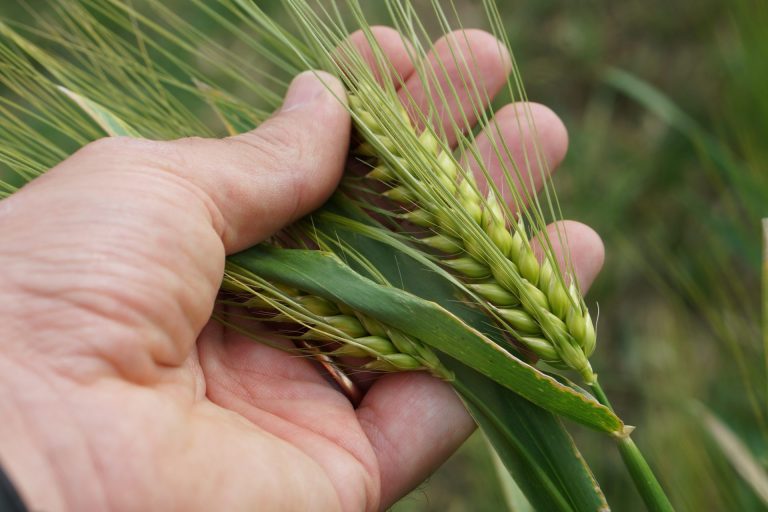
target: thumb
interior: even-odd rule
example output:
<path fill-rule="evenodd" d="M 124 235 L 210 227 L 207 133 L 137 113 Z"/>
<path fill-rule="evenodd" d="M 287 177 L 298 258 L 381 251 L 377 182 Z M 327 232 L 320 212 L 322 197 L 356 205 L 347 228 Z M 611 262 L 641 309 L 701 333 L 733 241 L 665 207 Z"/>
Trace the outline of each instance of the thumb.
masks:
<path fill-rule="evenodd" d="M 220 211 L 224 220 L 223 240 L 228 253 L 246 248 L 269 236 L 284 226 L 319 207 L 335 189 L 342 174 L 347 155 L 350 135 L 350 117 L 345 107 L 346 95 L 343 86 L 337 79 L 326 73 L 309 71 L 298 75 L 290 85 L 283 105 L 277 114 L 250 132 L 220 141 L 215 150 L 200 157 L 207 163 L 198 168 L 198 178 Z"/>
<path fill-rule="evenodd" d="M 266 121 L 253 131 L 227 139 L 215 140 L 183 139 L 175 142 L 185 156 L 183 161 L 190 165 L 175 169 L 200 187 L 210 198 L 220 214 L 221 223 L 217 228 L 228 253 L 244 249 L 264 239 L 291 222 L 317 208 L 330 196 L 340 179 L 348 150 L 350 131 L 350 118 L 345 106 L 346 97 L 343 86 L 337 79 L 326 73 L 308 71 L 297 76 L 290 85 L 283 105 L 276 115 Z"/>

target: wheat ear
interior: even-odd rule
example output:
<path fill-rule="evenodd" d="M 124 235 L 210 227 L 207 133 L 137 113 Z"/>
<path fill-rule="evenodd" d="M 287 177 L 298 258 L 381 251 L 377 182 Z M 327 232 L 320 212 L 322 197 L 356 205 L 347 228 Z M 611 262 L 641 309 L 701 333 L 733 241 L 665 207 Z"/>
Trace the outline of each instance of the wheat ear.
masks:
<path fill-rule="evenodd" d="M 226 290 L 236 297 L 244 295 L 249 297 L 242 301 L 226 301 L 227 304 L 269 312 L 268 316 L 259 319 L 263 321 L 295 324 L 305 329 L 303 333 L 285 337 L 329 345 L 322 348 L 325 354 L 335 357 L 347 357 L 370 358 L 361 368 L 366 370 L 399 372 L 424 370 L 444 380 L 454 380 L 454 374 L 444 366 L 433 350 L 419 341 L 397 329 L 339 303 L 289 287 L 270 282 L 234 264 L 228 263 L 225 278 Z"/>
<path fill-rule="evenodd" d="M 393 125 L 384 126 L 376 120 L 381 118 L 371 107 L 373 101 L 398 101 L 367 86 L 350 95 L 350 104 L 358 130 L 365 140 L 358 149 L 358 153 L 371 159 L 375 167 L 367 176 L 385 183 L 390 187 L 383 195 L 408 209 L 402 218 L 430 230 L 432 235 L 417 240 L 443 253 L 440 263 L 462 277 L 472 291 L 486 301 L 491 313 L 529 349 L 548 364 L 577 371 L 587 383 L 593 382 L 595 377 L 588 359 L 595 347 L 596 333 L 588 310 L 574 284 L 567 285 L 549 256 L 541 264 L 532 250 L 521 215 L 515 222 L 507 222 L 505 211 L 492 190 L 485 198 L 480 192 L 471 173 L 462 168 L 430 128 L 418 133 L 401 106 L 389 107 L 399 112 L 396 129 L 409 132 L 396 137 L 412 136 L 424 154 L 415 158 L 400 151 L 403 146 L 393 136 Z"/>

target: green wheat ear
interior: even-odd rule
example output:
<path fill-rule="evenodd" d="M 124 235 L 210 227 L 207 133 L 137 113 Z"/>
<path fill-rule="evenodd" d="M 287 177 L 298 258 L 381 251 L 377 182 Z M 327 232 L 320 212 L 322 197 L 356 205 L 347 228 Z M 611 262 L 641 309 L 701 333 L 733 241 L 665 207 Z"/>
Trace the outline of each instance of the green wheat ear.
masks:
<path fill-rule="evenodd" d="M 382 108 L 383 102 L 397 102 L 393 97 L 366 84 L 350 96 L 349 103 L 359 132 L 365 141 L 357 151 L 374 166 L 368 177 L 386 183 L 389 187 L 383 195 L 408 209 L 403 218 L 430 231 L 430 235 L 416 240 L 441 252 L 440 263 L 464 279 L 468 287 L 483 299 L 491 313 L 526 347 L 550 365 L 577 371 L 587 383 L 592 383 L 595 377 L 588 359 L 595 349 L 596 333 L 588 310 L 574 284 L 567 285 L 548 256 L 541 264 L 534 253 L 521 215 L 510 221 L 508 213 L 501 205 L 493 188 L 484 198 L 471 172 L 462 168 L 431 129 L 418 133 L 399 103 Z M 388 109 L 399 112 L 397 118 L 384 123 L 378 121 L 382 112 Z M 406 137 L 417 143 L 410 146 L 411 153 L 406 153 L 401 142 Z M 397 131 L 398 141 L 392 134 Z"/>
<path fill-rule="evenodd" d="M 226 291 L 247 299 L 220 302 L 239 307 L 267 311 L 271 315 L 261 320 L 271 322 L 292 323 L 305 329 L 300 334 L 283 336 L 297 340 L 310 341 L 330 347 L 324 353 L 337 357 L 353 357 L 370 359 L 361 368 L 365 370 L 392 372 L 425 370 L 437 377 L 447 381 L 455 380 L 454 374 L 444 366 L 433 350 L 393 326 L 387 325 L 343 304 L 271 281 L 264 279 L 236 264 L 228 262 L 224 280 Z"/>

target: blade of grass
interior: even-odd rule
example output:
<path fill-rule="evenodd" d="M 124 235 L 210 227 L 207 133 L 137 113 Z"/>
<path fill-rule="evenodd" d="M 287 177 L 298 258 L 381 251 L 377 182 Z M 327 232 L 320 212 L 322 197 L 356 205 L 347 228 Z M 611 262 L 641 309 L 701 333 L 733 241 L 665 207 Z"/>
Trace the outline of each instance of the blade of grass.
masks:
<path fill-rule="evenodd" d="M 503 494 L 508 507 L 509 512 L 534 512 L 533 508 L 516 482 L 507 469 L 502 460 L 493 448 L 493 446 L 489 441 L 488 447 L 499 482 Z"/>
<path fill-rule="evenodd" d="M 138 137 L 141 135 L 126 123 L 99 104 L 84 97 L 60 85 L 58 89 L 78 105 L 82 109 L 110 136 L 125 136 Z"/>
<path fill-rule="evenodd" d="M 708 432 L 729 462 L 760 499 L 767 508 L 768 506 L 768 474 L 737 435 L 722 421 L 703 406 L 698 408 L 699 415 L 703 421 Z"/>
<path fill-rule="evenodd" d="M 598 484 L 579 453 L 573 441 L 557 418 L 541 408 L 533 407 L 518 395 L 505 388 L 486 380 L 463 365 L 452 365 L 448 361 L 447 365 L 457 374 L 456 388 L 467 405 L 468 409 L 535 510 L 558 511 L 608 511 L 608 506 Z"/>
<path fill-rule="evenodd" d="M 258 246 L 228 257 L 231 261 L 259 275 L 346 305 L 389 325 L 397 325 L 399 329 L 511 389 L 540 406 L 598 430 L 616 435 L 624 435 L 624 426 L 620 419 L 607 408 L 518 359 L 483 335 L 437 304 L 427 301 L 397 288 L 381 286 L 361 276 L 332 254 L 310 250 L 283 249 L 267 246 Z"/>
<path fill-rule="evenodd" d="M 766 383 L 768 386 L 768 218 L 762 219 L 763 251 L 762 278 L 762 327 L 763 349 L 765 361 L 765 367 Z"/>

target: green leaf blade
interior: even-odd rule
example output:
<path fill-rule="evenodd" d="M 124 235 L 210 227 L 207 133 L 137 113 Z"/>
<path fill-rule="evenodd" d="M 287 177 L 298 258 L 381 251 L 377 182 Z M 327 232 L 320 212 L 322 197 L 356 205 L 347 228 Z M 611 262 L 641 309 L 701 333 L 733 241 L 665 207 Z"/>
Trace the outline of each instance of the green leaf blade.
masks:
<path fill-rule="evenodd" d="M 619 435 L 623 432 L 624 425 L 618 417 L 607 408 L 516 358 L 436 303 L 424 300 L 400 289 L 379 285 L 356 273 L 331 254 L 317 251 L 282 249 L 266 246 L 258 246 L 230 257 L 231 261 L 260 275 L 345 304 L 363 313 L 402 330 L 438 350 L 511 389 L 540 406 L 598 430 Z"/>
<path fill-rule="evenodd" d="M 115 137 L 119 136 L 142 137 L 138 132 L 103 106 L 68 89 L 60 85 L 58 89 L 74 102 L 95 122 L 110 136 Z"/>

